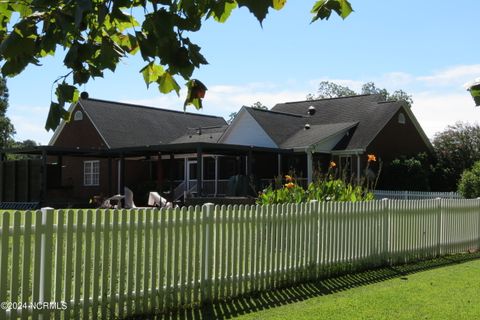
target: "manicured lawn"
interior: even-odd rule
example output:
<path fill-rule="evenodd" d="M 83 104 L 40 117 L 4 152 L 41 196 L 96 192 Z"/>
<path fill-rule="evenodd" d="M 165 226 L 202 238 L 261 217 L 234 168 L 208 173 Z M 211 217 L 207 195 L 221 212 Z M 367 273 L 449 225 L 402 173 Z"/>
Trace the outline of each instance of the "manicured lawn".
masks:
<path fill-rule="evenodd" d="M 381 319 L 478 319 L 480 315 L 480 259 L 464 262 L 453 256 L 453 263 L 447 258 L 443 266 L 441 261 L 438 268 L 428 262 L 423 265 L 399 267 L 371 272 L 355 276 L 346 276 L 318 283 L 309 288 L 305 286 L 296 290 L 311 296 L 304 299 L 292 292 L 292 298 L 302 301 L 289 303 L 287 289 L 284 297 L 280 303 L 273 301 L 272 306 L 263 307 L 257 312 L 240 312 L 245 314 L 237 318 L 240 319 Z M 383 276 L 389 280 L 382 281 Z M 391 270 L 392 274 L 388 275 Z"/>

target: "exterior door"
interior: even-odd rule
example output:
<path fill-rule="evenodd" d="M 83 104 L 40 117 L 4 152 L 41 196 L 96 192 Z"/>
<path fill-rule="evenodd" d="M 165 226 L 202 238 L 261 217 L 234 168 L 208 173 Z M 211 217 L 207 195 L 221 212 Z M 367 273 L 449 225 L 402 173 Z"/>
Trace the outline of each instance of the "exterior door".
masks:
<path fill-rule="evenodd" d="M 198 191 L 197 190 L 197 161 L 195 160 L 188 160 L 187 163 L 187 176 L 186 174 L 187 191 L 194 192 Z"/>

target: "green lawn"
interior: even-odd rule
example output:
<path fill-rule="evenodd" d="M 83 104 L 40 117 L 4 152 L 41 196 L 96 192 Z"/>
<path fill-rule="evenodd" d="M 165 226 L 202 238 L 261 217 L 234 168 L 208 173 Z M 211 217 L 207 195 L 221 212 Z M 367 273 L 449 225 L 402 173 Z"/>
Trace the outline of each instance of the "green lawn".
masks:
<path fill-rule="evenodd" d="M 465 262 L 459 261 L 449 263 L 447 259 L 442 259 L 448 265 L 438 268 L 425 263 L 425 267 L 418 265 L 418 270 L 413 266 L 382 270 L 366 273 L 365 285 L 362 285 L 362 276 L 347 276 L 318 283 L 308 290 L 307 286 L 300 290 L 310 292 L 311 297 L 298 302 L 289 303 L 284 301 L 282 306 L 267 308 L 261 311 L 247 313 L 237 319 L 387 319 L 478 319 L 480 315 L 480 259 Z M 381 282 L 382 277 L 392 278 Z M 389 270 L 393 273 L 388 277 Z"/>

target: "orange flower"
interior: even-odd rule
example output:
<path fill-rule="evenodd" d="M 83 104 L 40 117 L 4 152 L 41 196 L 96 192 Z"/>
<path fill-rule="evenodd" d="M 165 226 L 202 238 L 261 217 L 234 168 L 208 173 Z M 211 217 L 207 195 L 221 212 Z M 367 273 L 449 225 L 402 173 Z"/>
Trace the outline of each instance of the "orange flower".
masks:
<path fill-rule="evenodd" d="M 368 154 L 368 162 L 376 162 L 376 156 L 373 154 Z"/>
<path fill-rule="evenodd" d="M 285 183 L 285 187 L 289 189 L 293 188 L 295 185 L 294 183 L 290 182 L 286 184 Z"/>
<path fill-rule="evenodd" d="M 332 169 L 336 167 L 336 163 L 334 161 L 330 161 L 329 168 L 330 168 Z"/>
<path fill-rule="evenodd" d="M 285 178 L 287 182 L 292 182 L 293 180 L 292 176 L 288 175 L 285 175 Z"/>

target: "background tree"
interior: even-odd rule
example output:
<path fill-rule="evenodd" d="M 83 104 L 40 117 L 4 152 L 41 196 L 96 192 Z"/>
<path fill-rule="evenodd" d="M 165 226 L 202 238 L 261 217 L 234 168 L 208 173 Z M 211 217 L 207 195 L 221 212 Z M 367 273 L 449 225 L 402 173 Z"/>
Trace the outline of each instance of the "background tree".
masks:
<path fill-rule="evenodd" d="M 180 88 L 176 78 L 181 77 L 187 82 L 188 94 L 184 105 L 191 104 L 200 109 L 206 86 L 192 78 L 193 70 L 208 62 L 202 54 L 200 46 L 192 42 L 188 35 L 201 29 L 204 20 L 211 18 L 224 23 L 236 7 L 246 7 L 262 23 L 271 8 L 281 10 L 287 0 L 204 0 L 200 1 L 184 0 L 112 0 L 102 1 L 80 0 L 43 0 L 39 1 L 25 0 L 23 1 L 4 1 L 0 3 L 0 51 L 1 71 L 4 76 L 13 76 L 20 73 L 30 64 L 39 65 L 41 59 L 49 55 L 54 55 L 57 49 L 63 48 L 66 52 L 63 63 L 70 71 L 56 80 L 57 86 L 55 90 L 57 101 L 52 101 L 45 129 L 55 129 L 62 118 L 67 120 L 70 115 L 65 109 L 65 104 L 76 101 L 79 96 L 77 86 L 87 83 L 90 79 L 103 76 L 104 72 L 108 70 L 114 72 L 118 63 L 125 57 L 140 53 L 145 62 L 141 72 L 147 85 L 156 84 L 162 93 L 179 92 Z M 312 21 L 329 18 L 334 11 L 344 19 L 353 11 L 348 0 L 316 0 L 311 11 L 313 15 Z M 137 21 L 133 13 L 137 13 L 144 21 Z"/>
<path fill-rule="evenodd" d="M 18 149 L 23 148 L 32 148 L 40 145 L 35 141 L 28 139 L 27 140 L 19 141 L 15 141 L 12 145 L 11 147 L 14 148 Z M 8 157 L 9 160 L 19 160 L 38 159 L 42 157 L 39 155 L 18 154 L 17 154 L 9 154 Z"/>
<path fill-rule="evenodd" d="M 410 108 L 413 102 L 412 96 L 408 94 L 404 91 L 400 89 L 401 90 L 397 90 L 392 93 L 388 92 L 385 88 L 381 89 L 382 88 L 377 88 L 374 82 L 368 82 L 362 85 L 361 95 L 362 94 L 380 94 L 384 97 L 385 101 L 405 101 Z"/>
<path fill-rule="evenodd" d="M 385 88 L 377 88 L 374 82 L 368 82 L 362 85 L 361 92 L 358 93 L 348 87 L 328 81 L 321 81 L 316 94 L 307 94 L 307 100 L 333 98 L 352 96 L 362 94 L 381 94 L 384 98 L 385 101 L 405 101 L 410 108 L 412 106 L 413 100 L 411 96 L 402 90 L 397 90 L 392 93 L 388 92 Z"/>
<path fill-rule="evenodd" d="M 320 99 L 335 98 L 340 97 L 351 96 L 356 95 L 356 92 L 345 86 L 340 85 L 333 82 L 327 81 L 322 81 L 319 85 L 316 95 L 310 94 L 307 95 L 307 100 Z"/>
<path fill-rule="evenodd" d="M 5 78 L 0 77 L 0 149 L 12 147 L 13 141 L 13 135 L 16 133 L 13 125 L 10 120 L 6 115 L 7 110 L 9 106 L 8 101 L 9 95 L 7 86 Z"/>
<path fill-rule="evenodd" d="M 436 163 L 434 175 L 437 180 L 435 183 L 440 189 L 448 191 L 457 190 L 457 184 L 463 171 L 472 167 L 475 162 L 480 160 L 480 126 L 477 124 L 472 124 L 457 122 L 455 125 L 449 126 L 443 131 L 436 134 L 433 140 L 433 145 L 435 149 Z"/>

